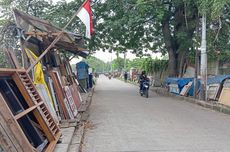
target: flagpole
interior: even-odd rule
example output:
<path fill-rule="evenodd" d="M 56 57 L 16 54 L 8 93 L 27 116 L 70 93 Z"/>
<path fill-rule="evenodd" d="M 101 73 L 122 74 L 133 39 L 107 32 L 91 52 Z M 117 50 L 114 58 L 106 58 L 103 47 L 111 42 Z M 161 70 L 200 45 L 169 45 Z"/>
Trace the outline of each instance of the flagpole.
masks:
<path fill-rule="evenodd" d="M 87 1 L 88 0 L 86 0 L 77 11 L 78 12 L 75 12 L 71 19 L 69 21 L 62 29 L 63 30 L 65 30 L 70 24 L 74 19 L 79 12 L 83 6 Z"/>

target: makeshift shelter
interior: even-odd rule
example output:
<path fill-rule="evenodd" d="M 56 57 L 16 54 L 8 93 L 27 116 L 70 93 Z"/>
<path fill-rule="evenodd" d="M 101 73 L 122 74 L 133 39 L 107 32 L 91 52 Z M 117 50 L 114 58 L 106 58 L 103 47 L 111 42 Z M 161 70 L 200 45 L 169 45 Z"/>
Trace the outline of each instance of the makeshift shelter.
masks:
<path fill-rule="evenodd" d="M 31 72 L 30 71 L 40 58 L 42 63 L 42 64 L 46 69 L 44 75 L 46 79 L 46 83 L 49 84 L 49 88 L 51 92 L 53 100 L 53 106 L 57 114 L 60 119 L 75 119 L 77 112 L 77 110 L 80 106 L 81 99 L 79 93 L 76 81 L 71 68 L 69 61 L 66 57 L 61 55 L 61 51 L 67 51 L 79 56 L 85 57 L 89 54 L 85 49 L 81 48 L 83 41 L 81 36 L 76 34 L 71 33 L 59 28 L 54 26 L 48 22 L 32 16 L 17 10 L 14 10 L 15 19 L 20 32 L 23 36 L 22 45 L 24 49 L 28 49 L 32 51 L 32 53 L 27 53 L 28 57 L 36 55 L 39 56 L 28 67 L 27 72 Z M 34 75 L 36 71 L 31 73 L 31 75 Z M 73 94 L 77 93 L 77 95 Z"/>
<path fill-rule="evenodd" d="M 21 65 L 18 61 L 17 55 L 12 52 L 10 48 L 5 48 L 7 55 L 9 58 L 10 68 L 0 68 L 0 134 L 1 132 L 0 141 L 6 141 L 0 145 L 0 150 L 7 151 L 22 151 L 26 152 L 31 151 L 45 151 L 49 152 L 53 150 L 61 134 L 61 130 L 58 126 L 59 122 L 64 119 L 75 119 L 81 104 L 81 97 L 78 90 L 78 84 L 75 79 L 69 63 L 69 59 L 60 53 L 63 51 L 67 51 L 80 56 L 84 57 L 88 54 L 86 50 L 81 48 L 83 41 L 81 36 L 65 31 L 64 30 L 54 26 L 48 22 L 32 16 L 15 9 L 13 11 L 16 24 L 17 35 L 20 39 L 20 43 L 23 55 Z"/>
<path fill-rule="evenodd" d="M 83 61 L 80 62 L 76 64 L 77 78 L 81 86 L 86 90 L 88 89 L 88 82 L 89 76 L 89 72 L 88 68 L 89 70 L 89 65 Z"/>
<path fill-rule="evenodd" d="M 220 95 L 219 101 L 220 103 L 225 105 L 230 106 L 230 99 L 229 101 L 230 95 L 230 78 L 226 78 L 228 79 L 225 79 L 223 84 L 223 88 Z"/>
<path fill-rule="evenodd" d="M 186 85 L 191 81 L 193 81 L 193 78 L 168 78 L 165 80 L 165 84 L 169 87 L 169 92 L 177 94 L 180 94 L 181 91 L 185 85 Z"/>

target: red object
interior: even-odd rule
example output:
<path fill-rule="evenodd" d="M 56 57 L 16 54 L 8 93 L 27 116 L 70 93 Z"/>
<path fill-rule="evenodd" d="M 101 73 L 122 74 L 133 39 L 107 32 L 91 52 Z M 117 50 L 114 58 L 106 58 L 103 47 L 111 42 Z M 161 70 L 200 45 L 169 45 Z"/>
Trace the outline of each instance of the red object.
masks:
<path fill-rule="evenodd" d="M 93 33 L 93 26 L 92 15 L 92 11 L 90 5 L 90 0 L 86 0 L 81 7 L 77 12 L 76 14 L 81 20 L 85 25 L 86 27 L 86 36 L 87 38 L 91 38 L 91 36 Z"/>

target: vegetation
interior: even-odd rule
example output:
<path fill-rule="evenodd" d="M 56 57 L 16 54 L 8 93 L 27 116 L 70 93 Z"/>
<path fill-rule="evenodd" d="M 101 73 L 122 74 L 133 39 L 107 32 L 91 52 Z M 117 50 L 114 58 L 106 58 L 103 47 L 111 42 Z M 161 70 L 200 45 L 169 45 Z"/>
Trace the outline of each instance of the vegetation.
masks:
<path fill-rule="evenodd" d="M 208 54 L 209 60 L 215 60 L 218 55 L 221 62 L 228 61 L 230 56 L 229 49 L 230 51 L 229 39 L 230 35 L 229 31 L 230 27 L 230 4 L 229 0 L 155 0 L 109 0 L 105 1 L 96 1 L 92 2 L 93 16 L 95 32 L 91 40 L 87 41 L 89 49 L 94 52 L 100 49 L 123 53 L 129 50 L 141 57 L 148 55 L 146 51 L 159 52 L 163 54 L 168 54 L 169 60 L 163 64 L 168 64 L 169 72 L 169 76 L 181 76 L 184 72 L 184 67 L 185 63 L 189 63 L 194 64 L 194 52 L 200 45 L 200 41 L 201 30 L 200 19 L 202 13 L 210 14 L 207 18 L 207 34 Z M 10 5 L 15 5 L 16 7 L 33 15 L 41 17 L 50 21 L 56 25 L 62 27 L 66 24 L 74 12 L 79 8 L 83 1 L 75 0 L 69 3 L 67 3 L 63 0 L 54 5 L 51 1 L 45 0 L 2 0 L 0 4 L 4 10 L 2 15 L 6 18 L 10 18 L 9 11 Z M 146 67 L 142 67 L 151 72 L 156 70 L 160 61 L 153 61 L 147 57 L 144 62 Z M 68 29 L 80 33 L 84 33 L 84 27 L 76 17 L 76 21 L 72 23 Z M 119 58 L 113 62 L 113 68 L 121 70 L 123 60 Z M 1 20 L 0 24 L 5 23 L 5 20 Z"/>
<path fill-rule="evenodd" d="M 110 71 L 111 68 L 110 63 L 106 63 L 103 61 L 95 57 L 92 56 L 88 57 L 89 58 L 82 60 L 85 61 L 92 69 L 93 67 L 94 72 L 106 72 Z"/>

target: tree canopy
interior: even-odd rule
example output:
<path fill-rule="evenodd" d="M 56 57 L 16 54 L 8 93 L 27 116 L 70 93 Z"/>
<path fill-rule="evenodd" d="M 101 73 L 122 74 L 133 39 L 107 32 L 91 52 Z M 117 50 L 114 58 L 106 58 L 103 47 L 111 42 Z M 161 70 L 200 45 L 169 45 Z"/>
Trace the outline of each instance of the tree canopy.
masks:
<path fill-rule="evenodd" d="M 142 56 L 147 55 L 147 51 L 157 52 L 161 52 L 163 55 L 167 53 L 169 57 L 168 67 L 170 76 L 181 76 L 183 73 L 184 65 L 189 62 L 194 63 L 194 52 L 200 45 L 201 26 L 200 23 L 201 13 L 211 14 L 207 16 L 207 39 L 209 59 L 214 59 L 217 55 L 220 56 L 220 60 L 225 61 L 229 60 L 229 39 L 230 35 L 229 31 L 230 27 L 230 4 L 229 0 L 155 0 L 98 0 L 96 1 L 91 1 L 91 3 L 93 14 L 93 19 L 95 32 L 91 40 L 87 40 L 88 49 L 94 52 L 101 49 L 123 53 L 130 50 L 138 56 Z M 10 5 L 14 5 L 18 8 L 31 14 L 48 20 L 61 27 L 65 25 L 77 9 L 79 8 L 83 1 L 75 0 L 67 3 L 63 0 L 55 4 L 51 1 L 45 0 L 2 0 L 0 4 L 4 10 L 2 15 L 9 18 Z M 74 22 L 68 27 L 68 30 L 84 34 L 84 27 L 77 17 Z M 1 24 L 6 20 L 1 20 Z"/>

